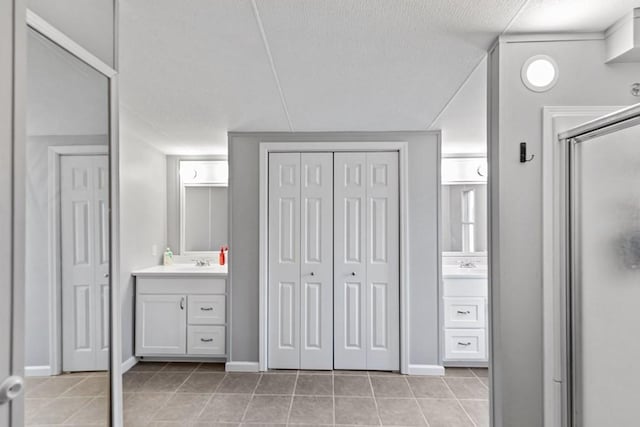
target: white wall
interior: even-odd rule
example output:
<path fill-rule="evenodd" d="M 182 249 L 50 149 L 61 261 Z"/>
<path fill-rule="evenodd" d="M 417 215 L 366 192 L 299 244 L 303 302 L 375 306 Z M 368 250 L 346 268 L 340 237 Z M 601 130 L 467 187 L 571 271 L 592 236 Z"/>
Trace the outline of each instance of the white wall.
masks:
<path fill-rule="evenodd" d="M 122 360 L 125 361 L 133 355 L 134 319 L 134 282 L 131 274 L 133 270 L 159 264 L 166 244 L 167 215 L 166 206 L 166 156 L 125 128 L 120 129 L 120 257 L 121 266 L 120 288 L 122 315 Z M 152 245 L 157 247 L 158 252 L 156 256 L 152 255 Z"/>
<path fill-rule="evenodd" d="M 27 7 L 106 63 L 114 68 L 114 20 L 115 0 L 26 0 Z"/>
<path fill-rule="evenodd" d="M 258 361 L 258 308 L 259 290 L 258 286 L 259 242 L 259 142 L 376 141 L 407 141 L 409 145 L 409 180 L 410 266 L 409 270 L 410 314 L 410 364 L 439 364 L 438 338 L 438 267 L 439 263 L 438 244 L 438 207 L 440 144 L 438 132 L 398 132 L 328 133 L 230 133 L 229 140 L 230 211 L 231 229 L 230 255 L 231 265 L 231 361 Z"/>
<path fill-rule="evenodd" d="M 500 402 L 501 412 L 496 414 L 496 426 L 539 427 L 543 420 L 542 387 L 543 376 L 542 371 L 542 167 L 542 107 L 547 106 L 583 106 L 630 105 L 640 100 L 630 95 L 630 85 L 639 80 L 640 64 L 604 64 L 605 49 L 603 40 L 537 42 L 530 40 L 523 42 L 510 42 L 503 37 L 490 58 L 489 91 L 490 124 L 490 161 L 492 241 L 491 280 L 494 317 L 493 332 L 496 399 Z M 548 54 L 557 61 L 560 73 L 557 85 L 547 93 L 534 93 L 525 88 L 520 79 L 521 65 L 530 57 L 537 54 Z M 528 151 L 536 157 L 531 163 L 519 164 L 519 144 L 522 140 L 528 143 Z"/>

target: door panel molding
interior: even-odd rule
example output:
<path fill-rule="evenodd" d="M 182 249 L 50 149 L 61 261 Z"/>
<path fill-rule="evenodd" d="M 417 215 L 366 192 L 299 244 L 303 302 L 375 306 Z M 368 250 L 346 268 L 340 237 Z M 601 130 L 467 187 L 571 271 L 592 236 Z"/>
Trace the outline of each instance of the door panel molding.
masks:
<path fill-rule="evenodd" d="M 259 245 L 259 371 L 267 370 L 269 353 L 268 346 L 268 280 L 269 269 L 268 264 L 269 245 L 268 232 L 269 227 L 268 214 L 269 153 L 357 152 L 398 152 L 399 174 L 399 225 L 400 233 L 399 237 L 400 251 L 399 266 L 400 274 L 399 278 L 400 294 L 400 371 L 405 374 L 409 374 L 409 350 L 410 346 L 409 337 L 409 255 L 408 172 L 408 145 L 407 141 L 387 142 L 374 142 L 361 141 L 357 142 L 266 142 L 260 143 L 259 168 L 260 184 L 259 191 L 260 196 L 259 221 L 260 226 Z"/>

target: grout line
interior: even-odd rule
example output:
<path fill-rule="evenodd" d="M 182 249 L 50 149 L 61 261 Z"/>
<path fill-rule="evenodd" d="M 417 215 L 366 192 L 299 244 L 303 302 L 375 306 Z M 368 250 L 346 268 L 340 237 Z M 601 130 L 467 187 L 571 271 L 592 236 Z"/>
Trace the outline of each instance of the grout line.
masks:
<path fill-rule="evenodd" d="M 473 419 L 464 407 L 460 401 L 460 400 L 457 395 L 451 388 L 445 379 L 444 382 L 447 387 L 450 391 L 451 392 L 460 408 L 461 408 L 473 425 L 473 426 L 478 427 L 474 420 Z"/>
<path fill-rule="evenodd" d="M 252 391 L 250 399 L 244 411 L 240 421 L 238 424 L 240 424 L 244 423 L 244 420 L 247 414 L 249 408 L 253 401 L 255 396 L 255 392 L 257 389 L 262 379 L 263 375 L 261 372 L 259 375 L 258 381 L 257 381 L 255 386 Z"/>
<path fill-rule="evenodd" d="M 375 396 L 375 391 L 372 384 L 371 376 L 367 371 L 367 376 L 371 390 L 375 407 L 376 407 L 376 413 L 378 417 L 379 424 L 378 425 L 382 426 L 383 424 L 381 418 L 376 395 Z"/>
<path fill-rule="evenodd" d="M 277 88 L 285 115 L 291 132 L 293 133 L 294 129 L 289 112 L 284 94 L 275 65 L 266 34 L 257 5 L 255 0 L 251 0 L 251 2 L 257 24 L 263 43 L 266 53 Z"/>
<path fill-rule="evenodd" d="M 294 389 L 292 391 L 290 403 L 288 412 L 287 417 L 285 423 L 287 425 L 289 425 L 291 413 L 292 411 L 293 402 L 295 395 L 295 389 L 297 386 L 297 384 L 299 376 L 299 370 L 297 370 L 296 373 L 296 377 L 294 385 Z"/>
<path fill-rule="evenodd" d="M 415 393 L 408 380 L 408 376 L 405 376 L 405 379 L 413 396 L 414 403 L 416 404 L 421 415 L 427 427 L 430 427 L 430 423 L 428 421 L 426 416 L 423 411 L 421 406 Z"/>
<path fill-rule="evenodd" d="M 188 381 L 191 376 L 201 364 L 201 363 L 191 371 L 190 371 L 186 377 L 180 385 L 178 385 L 172 394 L 167 399 L 164 403 L 165 404 L 176 396 L 179 389 Z M 164 405 L 160 405 L 157 410 L 153 413 L 147 421 L 152 422 L 154 417 L 159 413 L 161 409 L 163 409 Z M 174 373 L 182 373 L 186 371 L 168 372 L 163 370 L 169 366 L 168 362 L 158 373 L 164 372 L 173 374 Z M 163 420 L 157 420 L 161 422 Z"/>

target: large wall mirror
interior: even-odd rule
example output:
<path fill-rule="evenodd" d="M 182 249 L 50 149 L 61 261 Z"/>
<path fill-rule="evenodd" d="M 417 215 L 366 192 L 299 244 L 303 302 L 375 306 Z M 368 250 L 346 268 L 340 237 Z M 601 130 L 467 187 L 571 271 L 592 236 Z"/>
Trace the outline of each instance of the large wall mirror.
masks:
<path fill-rule="evenodd" d="M 452 157 L 443 159 L 442 166 L 442 188 L 441 193 L 442 215 L 442 250 L 444 255 L 458 256 L 481 255 L 486 255 L 487 249 L 487 170 L 486 157 Z"/>
<path fill-rule="evenodd" d="M 26 376 L 25 425 L 80 424 L 110 425 L 111 385 L 109 372 L 111 364 L 111 278 L 112 273 L 111 176 L 111 96 L 113 71 L 96 65 L 96 59 L 36 16 L 30 13 L 27 41 L 27 83 L 25 183 L 26 236 L 25 255 L 25 372 Z"/>
<path fill-rule="evenodd" d="M 198 258 L 209 258 L 228 244 L 228 164 L 226 158 L 202 158 L 196 159 L 177 156 L 168 156 L 167 164 L 169 171 L 176 172 L 167 174 L 174 179 L 174 183 L 168 182 L 168 221 L 169 225 L 168 236 L 169 245 L 174 253 L 187 257 Z"/>

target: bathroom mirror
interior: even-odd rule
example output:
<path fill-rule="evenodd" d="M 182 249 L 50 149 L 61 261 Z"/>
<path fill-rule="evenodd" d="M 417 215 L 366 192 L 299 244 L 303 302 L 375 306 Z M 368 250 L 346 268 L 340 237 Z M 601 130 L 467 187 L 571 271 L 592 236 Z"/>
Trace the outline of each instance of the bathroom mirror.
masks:
<path fill-rule="evenodd" d="M 26 425 L 75 424 L 91 424 L 108 425 L 110 421 L 110 266 L 110 82 L 108 77 L 30 26 L 27 41 L 26 171 L 25 323 Z"/>
<path fill-rule="evenodd" d="M 485 255 L 487 250 L 487 206 L 486 159 L 478 157 L 468 158 L 447 158 L 443 159 L 441 199 L 442 209 L 442 250 L 445 255 Z"/>
<path fill-rule="evenodd" d="M 226 159 L 192 159 L 178 158 L 168 160 L 168 167 L 177 169 L 178 185 L 173 197 L 169 190 L 169 216 L 171 216 L 171 207 L 178 204 L 179 210 L 178 246 L 174 245 L 171 249 L 184 256 L 211 256 L 228 243 L 228 164 Z M 170 246 L 172 233 L 169 229 L 169 238 Z"/>

